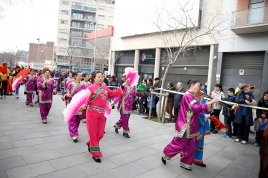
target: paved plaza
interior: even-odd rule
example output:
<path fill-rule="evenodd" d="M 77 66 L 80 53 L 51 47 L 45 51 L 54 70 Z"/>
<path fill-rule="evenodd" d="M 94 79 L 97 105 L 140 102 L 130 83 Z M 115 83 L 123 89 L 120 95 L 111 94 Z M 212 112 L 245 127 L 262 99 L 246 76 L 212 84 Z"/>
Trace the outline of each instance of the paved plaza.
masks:
<path fill-rule="evenodd" d="M 174 135 L 174 123 L 162 124 L 147 120 L 142 118 L 135 113 L 131 115 L 130 121 L 131 137 L 132 138 L 128 139 L 122 136 L 122 129 L 117 135 L 114 131 L 113 125 L 119 118 L 119 114 L 114 109 L 111 116 L 107 121 L 106 128 L 106 133 L 100 144 L 100 147 L 103 153 L 102 164 L 95 163 L 88 151 L 85 142 L 88 141 L 88 137 L 85 124 L 81 122 L 79 130 L 80 135 L 77 143 L 73 142 L 68 133 L 67 124 L 64 122 L 62 112 L 64 108 L 64 102 L 60 99 L 60 95 L 56 95 L 48 119 L 48 124 L 45 125 L 41 123 L 38 105 L 31 107 L 25 105 L 25 95 L 22 94 L 25 86 L 21 86 L 20 97 L 18 100 L 14 96 L 8 96 L 4 99 L 0 99 L 0 178 L 26 178 L 30 177 L 47 178 L 82 178 L 86 177 L 103 178 L 130 178 L 134 177 L 145 178 L 174 178 L 178 177 L 183 178 L 187 177 L 192 178 L 198 177 L 207 178 L 213 177 L 222 178 L 240 178 L 250 177 L 254 178 L 258 177 L 259 167 L 259 148 L 253 147 L 254 139 L 254 135 L 250 134 L 250 140 L 248 145 L 242 145 L 230 139 L 224 139 L 221 137 L 222 131 L 218 134 L 206 136 L 205 141 L 204 156 L 206 167 L 193 166 L 192 171 L 187 171 L 179 167 L 180 155 L 167 162 L 167 165 L 163 165 L 161 161 L 161 153 L 165 146 L 170 142 Z"/>

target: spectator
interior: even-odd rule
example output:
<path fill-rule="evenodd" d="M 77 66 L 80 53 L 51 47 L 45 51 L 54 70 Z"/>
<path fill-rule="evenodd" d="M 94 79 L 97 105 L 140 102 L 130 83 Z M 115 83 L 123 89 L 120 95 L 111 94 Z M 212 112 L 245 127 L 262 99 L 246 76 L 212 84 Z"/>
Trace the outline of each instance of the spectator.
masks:
<path fill-rule="evenodd" d="M 204 86 L 204 91 L 206 95 L 207 93 L 207 81 Z"/>
<path fill-rule="evenodd" d="M 173 103 L 174 111 L 174 119 L 172 120 L 175 124 L 176 123 L 176 119 L 177 120 L 180 107 L 180 105 L 183 95 L 179 94 L 174 94 L 174 105 Z M 177 87 L 176 91 L 179 92 L 185 93 L 187 91 L 183 88 L 183 84 L 180 82 L 177 83 Z"/>
<path fill-rule="evenodd" d="M 0 92 L 1 94 L 0 98 L 4 98 L 3 97 L 5 98 L 7 93 L 6 94 L 7 90 L 8 82 L 8 76 L 9 78 L 8 74 L 0 72 L 0 81 L 2 89 L 1 87 L 0 91 L 1 90 Z"/>
<path fill-rule="evenodd" d="M 216 84 L 214 88 L 214 89 L 211 94 L 212 98 L 220 100 L 225 97 L 224 93 L 222 91 L 222 85 L 220 84 Z M 212 117 L 213 115 L 217 117 L 218 119 L 220 114 L 222 107 L 223 106 L 217 103 L 215 103 L 211 106 L 213 107 L 213 112 L 211 114 Z M 215 127 L 214 121 L 211 121 L 210 124 L 210 131 L 215 134 L 219 132 L 218 131 Z"/>
<path fill-rule="evenodd" d="M 155 78 L 154 81 L 154 86 L 155 92 L 160 93 L 160 90 L 155 90 L 161 88 L 161 83 L 163 82 L 160 82 L 159 78 Z M 156 98 L 155 103 L 156 107 L 159 101 L 159 97 L 157 95 Z M 157 108 L 156 110 L 156 117 L 157 115 Z"/>
<path fill-rule="evenodd" d="M 260 142 L 262 139 L 263 134 L 265 129 L 266 129 L 268 121 L 268 114 L 267 112 L 263 112 L 261 116 L 262 117 L 257 119 L 257 117 L 254 121 L 254 128 L 256 132 L 255 143 L 254 142 L 254 147 L 256 147 L 260 146 Z"/>
<path fill-rule="evenodd" d="M 241 144 L 245 144 L 244 145 L 248 143 L 249 132 L 250 126 L 252 126 L 253 125 L 252 108 L 239 106 L 235 114 L 235 118 L 234 122 L 235 122 L 239 124 L 238 129 L 238 136 L 235 142 L 241 142 Z M 253 97 L 250 91 L 250 86 L 246 84 L 245 85 L 244 84 L 239 92 L 238 92 L 236 97 L 235 102 L 239 104 L 243 104 L 252 105 L 252 99 Z"/>
<path fill-rule="evenodd" d="M 147 95 L 145 91 L 144 91 L 140 93 L 142 94 L 141 95 L 139 99 L 139 111 L 138 115 L 145 115 L 146 114 L 147 106 Z"/>
<path fill-rule="evenodd" d="M 265 129 L 261 142 L 259 154 L 260 154 L 260 165 L 259 178 L 267 178 L 268 176 L 268 170 L 267 172 L 268 168 L 268 127 L 266 127 L 266 131 Z"/>
<path fill-rule="evenodd" d="M 115 75 L 112 75 L 112 76 L 109 82 L 109 86 L 111 86 L 118 87 L 118 83 L 119 84 L 117 80 Z"/>
<path fill-rule="evenodd" d="M 151 93 L 154 89 L 152 85 L 149 89 L 149 92 L 147 98 L 147 116 L 149 114 L 150 104 L 152 101 L 152 117 L 155 117 L 155 107 L 156 109 L 155 100 L 155 95 L 152 95 L 152 99 L 151 97 Z"/>
<path fill-rule="evenodd" d="M 268 91 L 264 92 L 263 97 L 262 96 L 258 103 L 257 106 L 259 107 L 268 108 Z M 256 111 L 256 115 L 258 119 L 261 118 L 262 113 L 266 110 L 258 109 Z"/>
<path fill-rule="evenodd" d="M 223 136 L 223 138 L 232 138 L 232 127 L 231 123 L 233 122 L 235 117 L 234 113 L 235 112 L 231 110 L 232 106 L 230 105 L 224 105 L 227 107 L 223 107 L 223 113 L 222 113 L 224 116 L 224 122 L 227 127 L 228 130 L 226 132 Z M 228 90 L 228 94 L 227 98 L 223 98 L 222 100 L 230 102 L 235 102 L 235 95 L 234 97 L 235 90 L 233 88 L 229 88 Z"/>
<path fill-rule="evenodd" d="M 174 97 L 174 93 L 169 93 L 167 104 L 166 109 L 166 111 L 169 115 L 169 122 L 172 122 L 173 115 L 173 111 Z M 168 90 L 176 91 L 175 90 L 174 84 L 169 82 L 167 86 Z"/>
<path fill-rule="evenodd" d="M 250 91 L 252 94 L 253 104 L 256 105 L 257 104 L 255 100 L 254 99 L 254 94 L 253 96 L 254 90 L 254 86 L 250 85 Z M 254 134 L 256 133 L 250 129 L 249 132 L 249 133 Z M 256 118 L 254 111 L 253 113 L 253 118 Z"/>
<path fill-rule="evenodd" d="M 109 82 L 104 73 L 103 75 L 104 79 L 103 81 L 108 87 L 109 83 Z"/>
<path fill-rule="evenodd" d="M 237 94 L 241 89 L 243 85 L 244 84 L 240 83 L 239 86 L 237 86 L 235 90 L 235 94 Z"/>
<path fill-rule="evenodd" d="M 142 80 L 142 85 L 143 83 L 146 87 L 147 85 L 147 79 L 146 78 Z"/>
<path fill-rule="evenodd" d="M 150 88 L 152 85 L 153 87 L 153 82 L 152 78 L 148 78 L 147 81 L 147 85 L 146 85 L 148 92 Z"/>

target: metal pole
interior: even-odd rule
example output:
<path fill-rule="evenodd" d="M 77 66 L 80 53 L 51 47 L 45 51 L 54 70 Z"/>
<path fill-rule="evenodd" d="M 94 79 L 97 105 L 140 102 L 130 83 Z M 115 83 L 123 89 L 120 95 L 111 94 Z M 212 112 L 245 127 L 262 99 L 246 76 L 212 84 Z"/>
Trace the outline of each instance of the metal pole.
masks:
<path fill-rule="evenodd" d="M 98 22 L 99 21 L 95 20 L 95 39 L 94 54 L 93 63 L 92 68 L 92 72 L 96 71 L 95 70 L 96 55 L 96 51 L 97 37 L 97 30 Z"/>
<path fill-rule="evenodd" d="M 36 39 L 38 40 L 38 54 L 37 61 L 40 62 L 39 55 L 39 44 L 40 38 Z"/>

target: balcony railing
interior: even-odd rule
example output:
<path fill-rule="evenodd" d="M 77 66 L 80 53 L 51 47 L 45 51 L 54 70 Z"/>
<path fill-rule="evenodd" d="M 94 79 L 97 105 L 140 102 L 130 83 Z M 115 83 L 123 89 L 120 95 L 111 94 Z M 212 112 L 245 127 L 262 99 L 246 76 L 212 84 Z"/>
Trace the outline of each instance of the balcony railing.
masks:
<path fill-rule="evenodd" d="M 268 23 L 268 6 L 263 6 L 265 7 L 261 7 L 249 9 L 241 11 L 236 11 L 232 13 L 232 27 L 243 26 L 251 25 L 255 24 Z"/>
<path fill-rule="evenodd" d="M 96 9 L 97 8 L 88 7 L 84 6 L 72 5 L 72 9 L 82 10 L 89 11 L 94 11 L 95 13 Z"/>

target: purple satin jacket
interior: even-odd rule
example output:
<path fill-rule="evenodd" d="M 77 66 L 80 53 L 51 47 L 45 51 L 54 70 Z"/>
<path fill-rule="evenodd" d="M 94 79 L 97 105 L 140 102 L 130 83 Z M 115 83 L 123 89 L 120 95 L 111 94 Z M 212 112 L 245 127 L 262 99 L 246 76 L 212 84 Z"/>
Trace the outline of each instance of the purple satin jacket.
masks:
<path fill-rule="evenodd" d="M 117 109 L 119 113 L 122 108 L 123 115 L 124 114 L 130 114 L 132 113 L 132 109 L 135 95 L 136 87 L 126 86 L 124 86 L 128 88 L 127 89 L 126 93 L 119 97 L 116 98 L 115 97 L 113 101 L 116 105 L 117 101 L 118 103 L 119 101 Z"/>

